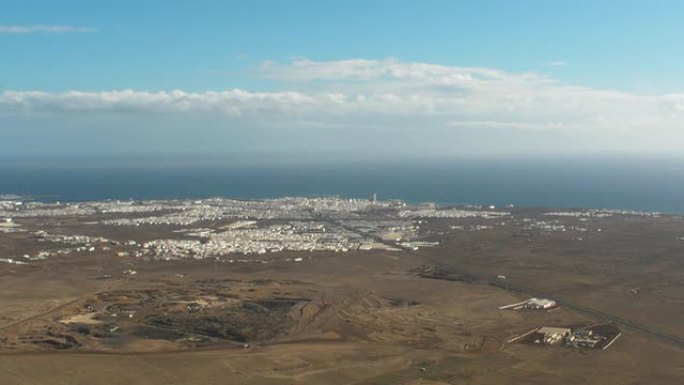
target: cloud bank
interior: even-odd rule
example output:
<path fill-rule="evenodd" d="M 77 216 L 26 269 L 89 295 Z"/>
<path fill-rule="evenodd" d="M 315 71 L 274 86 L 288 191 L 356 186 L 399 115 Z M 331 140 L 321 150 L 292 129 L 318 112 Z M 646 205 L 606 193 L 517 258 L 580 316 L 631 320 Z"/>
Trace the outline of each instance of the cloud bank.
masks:
<path fill-rule="evenodd" d="M 525 151 L 542 149 L 547 152 L 562 151 L 567 148 L 622 152 L 639 151 L 684 151 L 684 94 L 645 95 L 564 84 L 549 77 L 533 73 L 510 73 L 492 68 L 446 66 L 427 63 L 413 63 L 390 58 L 383 60 L 360 59 L 333 61 L 294 60 L 288 63 L 264 62 L 256 70 L 257 75 L 280 84 L 287 92 L 255 92 L 237 89 L 207 92 L 122 90 L 101 92 L 72 91 L 57 93 L 38 91 L 6 91 L 0 94 L 0 117 L 10 116 L 26 121 L 39 117 L 50 116 L 58 119 L 76 114 L 127 117 L 133 120 L 143 116 L 172 115 L 177 118 L 205 117 L 204 124 L 216 126 L 213 135 L 223 130 L 238 138 L 241 132 L 259 127 L 282 131 L 282 136 L 293 130 L 315 133 L 321 142 L 325 142 L 325 130 L 346 131 L 355 140 L 364 135 L 390 135 L 402 138 L 392 142 L 396 147 L 402 143 L 426 151 L 434 150 L 446 153 L 458 147 L 457 143 L 467 143 L 471 151 Z M 183 128 L 181 124 L 173 129 L 181 136 Z M 354 148 L 350 139 L 347 148 Z"/>
<path fill-rule="evenodd" d="M 64 25 L 4 25 L 0 24 L 0 34 L 19 34 L 42 33 L 78 33 L 95 32 L 95 28 L 80 27 Z"/>

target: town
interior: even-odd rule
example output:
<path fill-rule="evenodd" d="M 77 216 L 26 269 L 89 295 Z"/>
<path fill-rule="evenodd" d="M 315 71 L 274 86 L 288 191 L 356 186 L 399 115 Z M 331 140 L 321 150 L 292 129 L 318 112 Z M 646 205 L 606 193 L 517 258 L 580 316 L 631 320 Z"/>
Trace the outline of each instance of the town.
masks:
<path fill-rule="evenodd" d="M 127 241 L 111 241 L 101 237 L 50 234 L 40 229 L 31 233 L 41 242 L 75 246 L 69 249 L 45 250 L 34 256 L 19 256 L 30 260 L 56 254 L 101 250 L 107 251 L 116 246 L 124 246 L 121 251 L 138 256 L 164 260 L 187 258 L 219 258 L 236 254 L 263 254 L 284 251 L 325 251 L 342 252 L 379 249 L 410 250 L 433 246 L 440 242 L 427 240 L 428 233 L 421 232 L 421 224 L 430 219 L 453 218 L 478 218 L 491 221 L 509 216 L 510 213 L 492 208 L 438 208 L 433 204 L 409 206 L 401 200 L 378 201 L 374 199 L 345 199 L 333 197 L 309 198 L 293 198 L 265 200 L 244 200 L 215 198 L 199 200 L 77 202 L 73 203 L 22 201 L 18 199 L 0 201 L 0 218 L 4 218 L 5 224 L 0 230 L 7 232 L 27 231 L 14 220 L 37 218 L 101 218 L 83 222 L 90 226 L 135 228 L 139 231 L 153 227 L 166 230 L 172 237 L 149 240 L 145 242 Z"/>

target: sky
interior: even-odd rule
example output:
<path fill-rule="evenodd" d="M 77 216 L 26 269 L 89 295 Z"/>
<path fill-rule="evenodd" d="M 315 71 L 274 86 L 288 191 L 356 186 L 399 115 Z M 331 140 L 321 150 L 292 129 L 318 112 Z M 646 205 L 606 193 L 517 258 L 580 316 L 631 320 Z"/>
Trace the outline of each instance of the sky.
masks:
<path fill-rule="evenodd" d="M 191 1 L 0 0 L 0 158 L 29 158 L 54 157 L 123 159 L 133 157 L 187 158 L 198 157 L 245 162 L 309 162 L 346 160 L 385 160 L 488 158 L 496 157 L 681 156 L 684 152 L 684 2 L 676 0 L 570 0 L 471 1 L 309 0 Z"/>

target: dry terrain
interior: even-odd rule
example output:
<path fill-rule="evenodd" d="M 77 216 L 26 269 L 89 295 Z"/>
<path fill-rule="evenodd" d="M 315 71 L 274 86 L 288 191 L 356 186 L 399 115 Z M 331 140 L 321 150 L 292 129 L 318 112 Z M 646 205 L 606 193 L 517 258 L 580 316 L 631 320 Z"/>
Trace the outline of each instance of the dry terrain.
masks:
<path fill-rule="evenodd" d="M 269 254 L 268 261 L 256 256 L 235 256 L 248 261 L 239 264 L 221 260 L 154 260 L 116 253 L 126 248 L 118 245 L 110 250 L 56 256 L 24 264 L 0 263 L 0 384 L 267 384 L 684 384 L 684 239 L 684 219 L 672 216 L 617 215 L 585 221 L 572 217 L 557 219 L 567 226 L 583 226 L 582 233 L 534 228 L 514 218 L 549 220 L 540 209 L 521 209 L 503 223 L 480 219 L 429 219 L 420 226 L 425 239 L 441 242 L 437 246 L 410 250 L 363 250 L 344 252 L 283 252 Z M 540 346 L 510 340 L 540 326 L 575 327 L 608 324 L 623 334 L 607 349 L 579 349 L 563 346 Z M 134 228 L 83 224 L 94 218 L 62 219 L 29 218 L 17 221 L 21 226 L 62 234 L 81 234 L 141 242 L 161 236 L 179 236 L 164 227 Z M 29 232 L 0 233 L 0 255 L 34 254 L 44 246 Z M 538 295 L 557 300 L 561 306 L 550 311 L 498 310 L 503 305 L 519 302 Z M 453 230 L 480 224 L 492 226 L 475 231 Z"/>

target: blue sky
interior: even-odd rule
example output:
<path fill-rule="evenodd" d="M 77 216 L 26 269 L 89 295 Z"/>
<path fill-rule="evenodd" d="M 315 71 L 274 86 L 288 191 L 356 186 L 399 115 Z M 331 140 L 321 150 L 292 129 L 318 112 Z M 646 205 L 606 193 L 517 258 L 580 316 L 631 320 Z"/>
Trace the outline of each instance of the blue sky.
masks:
<path fill-rule="evenodd" d="M 534 153 L 677 153 L 684 150 L 684 134 L 676 126 L 684 120 L 684 22 L 684 1 L 665 1 L 541 1 L 371 1 L 198 1 L 62 1 L 0 0 L 0 130 L 5 137 L 0 151 L 12 154 L 140 154 L 152 151 L 168 154 L 180 153 L 241 155 L 243 151 L 271 157 L 292 154 L 388 154 L 483 155 Z M 278 139 L 279 145 L 264 144 L 264 136 Z M 138 135 L 138 144 L 129 140 L 133 133 Z M 233 93 L 211 96 L 208 91 Z"/>
<path fill-rule="evenodd" d="M 65 25 L 97 29 L 92 33 L 38 33 L 22 35 L 2 34 L 1 85 L 7 89 L 44 89 L 48 90 L 129 88 L 156 89 L 181 88 L 191 90 L 247 85 L 257 87 L 265 85 L 242 78 L 250 66 L 260 60 L 286 61 L 298 57 L 322 60 L 395 57 L 404 60 L 463 66 L 485 66 L 511 71 L 533 71 L 551 74 L 556 78 L 580 84 L 640 91 L 673 92 L 683 90 L 684 30 L 684 4 L 680 1 L 581 1 L 352 1 L 172 1 L 60 1 L 2 0 L 0 22 L 5 25 Z M 542 68 L 542 64 L 556 61 L 572 65 Z"/>

